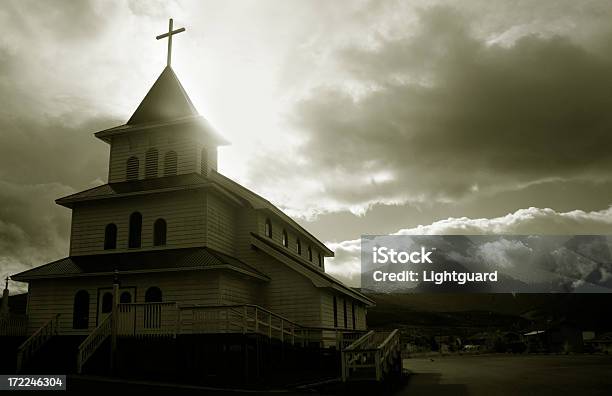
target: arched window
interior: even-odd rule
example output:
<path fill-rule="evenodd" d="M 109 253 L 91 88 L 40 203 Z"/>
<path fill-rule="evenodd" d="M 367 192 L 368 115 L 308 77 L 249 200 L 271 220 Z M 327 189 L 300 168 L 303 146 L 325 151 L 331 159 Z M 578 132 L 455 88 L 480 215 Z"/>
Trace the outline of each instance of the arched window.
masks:
<path fill-rule="evenodd" d="M 133 156 L 129 158 L 128 159 L 126 165 L 126 180 L 130 181 L 133 180 L 138 180 L 139 176 L 139 161 L 137 157 Z"/>
<path fill-rule="evenodd" d="M 76 293 L 74 298 L 73 313 L 73 329 L 88 329 L 89 309 L 89 294 L 86 290 L 81 290 Z"/>
<path fill-rule="evenodd" d="M 128 248 L 140 248 L 141 246 L 142 219 L 142 215 L 138 212 L 135 212 L 130 215 L 129 224 L 129 233 Z"/>
<path fill-rule="evenodd" d="M 112 311 L 113 297 L 112 293 L 110 292 L 105 292 L 102 299 L 102 303 L 101 312 L 104 313 L 109 313 Z"/>
<path fill-rule="evenodd" d="M 170 176 L 177 175 L 177 153 L 174 151 L 167 151 L 164 157 L 164 176 Z"/>
<path fill-rule="evenodd" d="M 300 239 L 298 238 L 296 242 L 296 246 L 297 254 L 300 255 L 302 254 L 302 247 Z"/>
<path fill-rule="evenodd" d="M 313 255 L 311 246 L 309 246 L 308 249 L 308 258 L 310 262 L 311 260 L 311 263 L 313 259 Z"/>
<path fill-rule="evenodd" d="M 153 286 L 148 288 L 145 293 L 145 302 L 162 302 L 162 291 L 157 287 Z"/>
<path fill-rule="evenodd" d="M 167 227 L 166 222 L 165 220 L 160 218 L 155 221 L 154 226 L 154 246 L 161 246 L 166 245 L 166 233 Z"/>
<path fill-rule="evenodd" d="M 107 225 L 106 225 L 105 229 L 104 246 L 104 250 L 107 250 L 116 249 L 117 233 L 117 227 L 115 224 L 111 223 Z"/>
<path fill-rule="evenodd" d="M 289 245 L 288 239 L 288 235 L 286 230 L 283 230 L 282 235 L 282 243 L 284 247 L 288 247 Z"/>
<path fill-rule="evenodd" d="M 131 303 L 132 301 L 132 297 L 130 292 L 126 291 L 125 291 L 123 292 L 122 292 L 119 299 L 120 303 L 124 304 L 127 303 Z"/>
<path fill-rule="evenodd" d="M 150 148 L 152 149 L 147 150 L 145 160 L 145 178 L 154 178 L 158 176 L 158 150 L 154 148 Z"/>
<path fill-rule="evenodd" d="M 268 217 L 265 222 L 264 232 L 267 237 L 272 238 L 273 234 L 271 221 Z"/>
<path fill-rule="evenodd" d="M 201 174 L 205 176 L 208 174 L 208 154 L 206 148 L 202 148 L 201 153 Z"/>

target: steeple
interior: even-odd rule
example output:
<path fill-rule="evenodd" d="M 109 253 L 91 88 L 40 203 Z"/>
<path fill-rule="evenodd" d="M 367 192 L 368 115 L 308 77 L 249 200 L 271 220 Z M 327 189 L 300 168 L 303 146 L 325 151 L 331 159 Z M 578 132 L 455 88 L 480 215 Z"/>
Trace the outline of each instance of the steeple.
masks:
<path fill-rule="evenodd" d="M 165 68 L 128 121 L 126 125 L 133 125 L 153 122 L 168 121 L 185 117 L 199 115 L 185 90 L 170 66 L 166 66 Z"/>
<path fill-rule="evenodd" d="M 171 67 L 172 36 L 182 32 L 184 28 L 172 30 L 172 20 L 170 20 L 168 32 L 158 36 L 157 39 L 168 38 L 168 57 L 166 66 L 126 124 L 103 130 L 95 133 L 96 137 L 111 145 L 108 183 L 135 182 L 144 179 L 192 174 L 208 175 L 209 171 L 217 169 L 217 147 L 229 143 L 218 134 L 205 118 L 200 115 Z"/>

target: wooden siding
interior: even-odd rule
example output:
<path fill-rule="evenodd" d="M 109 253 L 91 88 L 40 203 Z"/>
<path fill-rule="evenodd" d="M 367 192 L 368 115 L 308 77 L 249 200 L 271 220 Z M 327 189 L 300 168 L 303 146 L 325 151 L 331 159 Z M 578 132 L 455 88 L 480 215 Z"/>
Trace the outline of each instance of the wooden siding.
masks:
<path fill-rule="evenodd" d="M 212 147 L 207 144 L 200 143 L 198 146 L 198 171 L 206 176 L 211 169 L 216 171 L 217 169 L 218 155 L 216 147 Z M 207 154 L 205 160 L 206 158 L 206 163 L 204 168 L 202 168 L 202 159 L 203 159 L 201 154 L 203 149 L 205 149 Z M 207 171 L 202 172 L 203 169 Z"/>
<path fill-rule="evenodd" d="M 83 334 L 92 330 L 96 327 L 96 322 L 99 290 L 112 288 L 112 277 L 87 277 L 66 279 L 40 280 L 30 282 L 28 307 L 29 318 L 28 333 L 31 334 L 56 314 L 60 314 L 60 331 L 65 334 Z M 189 305 L 197 304 L 206 305 L 229 303 L 220 291 L 220 283 L 221 271 L 208 270 L 210 271 L 186 271 L 166 273 L 125 275 L 121 279 L 121 289 L 135 288 L 135 302 L 144 303 L 146 289 L 154 286 L 161 289 L 163 301 Z M 78 290 L 86 290 L 89 295 L 89 326 L 87 330 L 72 329 L 74 296 Z M 230 282 L 238 290 L 243 290 L 241 295 L 237 290 L 233 295 L 251 296 L 255 294 L 254 287 L 239 278 L 236 280 L 229 274 L 224 281 L 227 286 Z"/>
<path fill-rule="evenodd" d="M 337 294 L 329 290 L 321 290 L 321 322 L 323 327 L 334 327 L 333 302 L 334 295 L 336 296 L 337 310 L 337 320 L 338 328 L 344 328 L 344 302 L 346 299 L 347 317 L 347 329 L 353 329 L 352 322 L 353 318 L 351 304 L 355 303 L 355 329 L 360 330 L 366 330 L 365 306 L 360 302 L 348 296 Z"/>
<path fill-rule="evenodd" d="M 256 281 L 251 278 L 230 272 L 221 272 L 219 280 L 219 288 L 221 295 L 222 304 L 248 304 L 263 305 L 263 291 L 266 284 Z"/>
<path fill-rule="evenodd" d="M 222 198 L 212 193 L 206 193 L 206 245 L 214 249 L 233 256 L 235 252 L 236 218 L 239 209 L 228 203 L 226 199 Z"/>
<path fill-rule="evenodd" d="M 318 296 L 319 291 L 310 280 L 282 263 L 262 252 L 251 250 L 241 252 L 241 259 L 253 266 L 271 278 L 270 282 L 266 283 L 262 289 L 262 305 L 274 313 L 281 315 L 301 325 L 308 326 L 320 326 L 320 300 Z"/>
<path fill-rule="evenodd" d="M 142 234 L 142 246 L 139 250 L 156 249 L 161 247 L 153 247 L 153 223 L 159 218 L 165 219 L 167 224 L 166 248 L 203 246 L 205 242 L 205 204 L 204 193 L 197 191 L 184 191 L 182 192 L 162 193 L 143 196 L 93 202 L 75 206 L 72 215 L 71 255 L 80 255 L 122 251 L 127 251 L 128 241 L 129 217 L 132 212 L 138 211 L 143 215 Z M 117 249 L 104 251 L 104 229 L 109 222 L 117 225 Z"/>
<path fill-rule="evenodd" d="M 161 132 L 155 133 L 139 133 L 129 136 L 120 136 L 113 138 L 110 151 L 109 176 L 109 183 L 126 181 L 126 167 L 128 158 L 135 155 L 139 160 L 139 179 L 144 179 L 145 175 L 145 159 L 147 150 L 151 148 L 156 148 L 159 154 L 158 161 L 158 170 L 157 174 L 159 177 L 163 176 L 164 168 L 164 156 L 169 151 L 176 151 L 178 160 L 177 165 L 177 174 L 183 174 L 199 172 L 199 158 L 200 154 L 198 148 L 201 144 L 192 135 L 175 131 L 165 133 Z"/>

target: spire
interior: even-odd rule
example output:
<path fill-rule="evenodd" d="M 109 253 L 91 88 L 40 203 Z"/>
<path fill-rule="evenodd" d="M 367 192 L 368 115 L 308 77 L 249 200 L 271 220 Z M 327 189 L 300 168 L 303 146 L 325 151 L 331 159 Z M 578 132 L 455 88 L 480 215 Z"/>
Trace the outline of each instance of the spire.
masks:
<path fill-rule="evenodd" d="M 163 71 L 126 124 L 132 125 L 151 122 L 166 121 L 189 116 L 195 116 L 199 115 L 179 80 L 170 66 L 166 66 Z"/>

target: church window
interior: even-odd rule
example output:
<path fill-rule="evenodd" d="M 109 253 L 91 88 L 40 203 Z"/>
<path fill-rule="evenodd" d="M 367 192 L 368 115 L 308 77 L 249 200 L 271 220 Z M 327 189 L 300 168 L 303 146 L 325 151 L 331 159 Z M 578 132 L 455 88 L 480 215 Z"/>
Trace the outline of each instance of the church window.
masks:
<path fill-rule="evenodd" d="M 148 288 L 145 293 L 145 302 L 162 302 L 162 292 L 160 288 L 154 286 Z"/>
<path fill-rule="evenodd" d="M 309 245 L 308 250 L 308 257 L 309 261 L 311 261 L 312 263 L 313 257 L 312 249 Z"/>
<path fill-rule="evenodd" d="M 112 310 L 113 300 L 113 296 L 111 292 L 105 292 L 103 296 L 102 301 L 101 312 L 104 313 L 110 313 Z"/>
<path fill-rule="evenodd" d="M 337 308 L 337 299 L 335 295 L 333 298 L 333 313 L 334 327 L 337 327 L 338 325 L 338 318 L 337 313 L 338 315 Z"/>
<path fill-rule="evenodd" d="M 147 150 L 146 154 L 145 163 L 145 178 L 153 178 L 158 176 L 158 150 L 154 148 L 150 148 L 152 149 Z"/>
<path fill-rule="evenodd" d="M 289 245 L 288 239 L 288 235 L 286 230 L 283 230 L 282 235 L 282 243 L 284 247 L 288 247 Z"/>
<path fill-rule="evenodd" d="M 177 153 L 174 151 L 169 151 L 165 154 L 164 159 L 164 176 L 172 176 L 177 175 L 177 160 L 178 162 Z"/>
<path fill-rule="evenodd" d="M 130 292 L 124 291 L 126 292 L 121 293 L 119 300 L 121 304 L 130 303 L 132 302 L 132 297 Z"/>
<path fill-rule="evenodd" d="M 297 254 L 300 255 L 302 254 L 302 247 L 300 239 L 297 239 L 296 244 Z"/>
<path fill-rule="evenodd" d="M 133 156 L 129 158 L 128 158 L 126 166 L 126 180 L 130 181 L 133 180 L 138 180 L 139 176 L 139 161 L 137 157 Z"/>
<path fill-rule="evenodd" d="M 155 221 L 154 226 L 154 246 L 161 246 L 166 245 L 166 235 L 167 225 L 165 220 L 160 218 Z"/>
<path fill-rule="evenodd" d="M 141 246 L 142 219 L 142 215 L 138 212 L 135 212 L 130 215 L 129 224 L 129 233 L 128 248 L 140 248 Z"/>
<path fill-rule="evenodd" d="M 201 174 L 205 176 L 208 174 L 208 154 L 206 148 L 202 148 L 201 153 Z"/>
<path fill-rule="evenodd" d="M 76 293 L 74 300 L 73 311 L 73 329 L 87 329 L 89 320 L 89 294 L 86 290 L 81 290 Z"/>
<path fill-rule="evenodd" d="M 271 238 L 273 237 L 272 226 L 271 220 L 268 217 L 265 222 L 264 232 L 267 237 Z"/>
<path fill-rule="evenodd" d="M 346 297 L 343 300 L 343 316 L 344 328 L 346 329 L 348 326 L 347 309 Z"/>
<path fill-rule="evenodd" d="M 117 227 L 115 224 L 111 223 L 107 225 L 106 225 L 105 229 L 104 246 L 104 250 L 109 250 L 116 249 L 117 233 Z"/>

